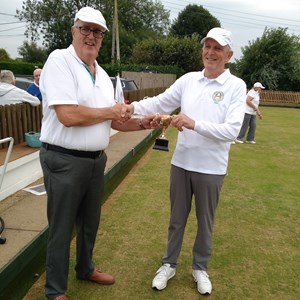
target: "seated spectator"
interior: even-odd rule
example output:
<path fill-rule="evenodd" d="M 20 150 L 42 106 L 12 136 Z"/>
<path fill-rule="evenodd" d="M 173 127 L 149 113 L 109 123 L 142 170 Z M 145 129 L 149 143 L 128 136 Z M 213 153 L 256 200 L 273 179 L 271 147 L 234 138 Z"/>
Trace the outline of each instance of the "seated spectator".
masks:
<path fill-rule="evenodd" d="M 42 69 L 38 68 L 36 69 L 35 69 L 33 73 L 34 81 L 29 87 L 28 86 L 27 92 L 34 96 L 38 97 L 41 102 L 42 100 L 42 95 L 39 88 L 39 83 Z"/>
<path fill-rule="evenodd" d="M 15 104 L 19 103 L 26 102 L 32 105 L 32 106 L 36 106 L 40 104 L 40 100 L 36 97 L 31 95 L 27 92 L 15 86 L 15 77 L 12 71 L 8 70 L 2 70 L 0 76 L 0 105 L 6 105 Z"/>

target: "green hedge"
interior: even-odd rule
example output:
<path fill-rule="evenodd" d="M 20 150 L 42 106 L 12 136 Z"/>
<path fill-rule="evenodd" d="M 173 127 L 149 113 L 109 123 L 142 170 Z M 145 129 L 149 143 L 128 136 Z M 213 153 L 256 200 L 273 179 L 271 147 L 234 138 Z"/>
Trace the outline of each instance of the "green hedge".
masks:
<path fill-rule="evenodd" d="M 43 66 L 40 64 L 31 63 L 16 61 L 12 60 L 9 60 L 5 61 L 0 61 L 0 70 L 11 70 L 14 74 L 27 75 L 32 75 L 34 70 L 36 67 L 37 66 L 41 68 Z"/>
<path fill-rule="evenodd" d="M 176 66 L 156 66 L 152 65 L 122 64 L 103 64 L 99 63 L 105 70 L 110 76 L 114 76 L 123 71 L 130 71 L 141 72 L 145 70 L 151 70 L 152 72 L 170 74 L 176 74 L 178 78 L 184 74 L 184 70 Z M 14 74 L 23 75 L 32 75 L 33 71 L 36 67 L 42 68 L 43 66 L 42 64 L 22 62 L 23 61 L 6 60 L 8 61 L 0 61 L 0 70 L 11 70 Z"/>
<path fill-rule="evenodd" d="M 155 73 L 172 74 L 176 74 L 177 78 L 181 76 L 185 73 L 184 70 L 176 66 L 161 66 L 149 65 L 129 64 L 124 65 L 120 64 L 103 64 L 105 65 L 101 65 L 106 71 L 109 75 L 110 76 L 114 76 L 121 73 L 123 71 L 142 72 L 146 70 Z"/>

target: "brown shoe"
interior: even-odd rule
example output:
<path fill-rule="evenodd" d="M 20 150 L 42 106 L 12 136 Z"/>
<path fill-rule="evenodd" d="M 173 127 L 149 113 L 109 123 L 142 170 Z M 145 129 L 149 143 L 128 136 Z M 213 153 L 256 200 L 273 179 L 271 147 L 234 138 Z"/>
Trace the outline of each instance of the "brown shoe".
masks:
<path fill-rule="evenodd" d="M 69 298 L 64 294 L 62 295 L 60 295 L 54 298 L 51 299 L 55 300 L 69 300 Z"/>
<path fill-rule="evenodd" d="M 109 274 L 101 272 L 102 271 L 94 270 L 91 276 L 88 278 L 86 280 L 94 282 L 100 284 L 106 285 L 110 285 L 115 283 L 115 280 L 113 276 Z"/>

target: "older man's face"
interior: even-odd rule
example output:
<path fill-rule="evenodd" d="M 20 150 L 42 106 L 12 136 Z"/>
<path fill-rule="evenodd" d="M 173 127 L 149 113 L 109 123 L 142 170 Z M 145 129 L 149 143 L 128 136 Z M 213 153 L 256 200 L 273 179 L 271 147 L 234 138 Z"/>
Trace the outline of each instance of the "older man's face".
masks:
<path fill-rule="evenodd" d="M 202 51 L 202 58 L 206 73 L 205 76 L 209 76 L 210 77 L 215 78 L 224 72 L 225 64 L 229 61 L 233 54 L 233 53 L 228 46 L 222 46 L 216 41 L 213 39 L 209 38 L 205 40 Z"/>
<path fill-rule="evenodd" d="M 33 74 L 34 76 L 34 80 L 37 85 L 39 85 L 40 78 L 41 74 L 41 69 L 36 69 Z"/>
<path fill-rule="evenodd" d="M 87 30 L 96 30 L 97 32 L 102 31 L 104 32 L 104 29 L 99 25 L 92 23 L 88 23 L 78 20 L 72 28 L 73 45 L 77 54 L 84 62 L 88 64 L 88 60 L 95 60 L 98 55 L 103 39 L 104 35 L 96 37 L 94 32 L 92 31 L 87 35 L 85 35 Z"/>

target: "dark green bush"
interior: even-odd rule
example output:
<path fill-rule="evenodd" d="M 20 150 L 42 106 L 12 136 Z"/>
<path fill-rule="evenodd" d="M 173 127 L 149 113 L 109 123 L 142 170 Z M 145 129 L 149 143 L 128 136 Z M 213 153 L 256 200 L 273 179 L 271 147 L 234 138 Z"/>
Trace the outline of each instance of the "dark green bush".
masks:
<path fill-rule="evenodd" d="M 136 44 L 133 50 L 132 58 L 134 63 L 141 64 L 150 64 L 154 62 L 162 66 L 176 66 L 184 70 L 184 72 L 197 71 L 203 68 L 201 57 L 201 51 L 202 47 L 199 42 L 199 38 L 196 34 L 191 37 L 187 37 L 181 38 L 170 36 L 166 38 L 158 39 L 150 39 L 144 40 Z"/>
<path fill-rule="evenodd" d="M 185 73 L 184 70 L 177 66 L 167 66 L 169 65 L 163 66 L 148 65 L 142 64 L 128 64 L 124 65 L 120 64 L 105 64 L 101 65 L 109 75 L 110 76 L 114 76 L 123 72 L 121 71 L 128 71 L 137 72 L 150 71 L 154 73 L 175 74 L 176 74 L 177 78 L 181 76 Z"/>
<path fill-rule="evenodd" d="M 16 74 L 25 75 L 32 75 L 34 70 L 36 67 L 37 66 L 41 68 L 43 66 L 41 65 L 36 65 L 38 64 L 24 62 L 12 60 L 9 60 L 5 61 L 0 61 L 0 70 L 11 70 L 16 76 Z"/>
<path fill-rule="evenodd" d="M 128 64 L 100 64 L 103 68 L 108 74 L 110 76 L 114 76 L 123 72 L 121 71 L 128 71 L 141 72 L 147 69 L 152 71 L 152 72 L 172 74 L 176 74 L 178 78 L 179 77 L 184 74 L 184 70 L 176 66 L 158 66 L 150 65 Z M 37 66 L 41 68 L 44 67 L 40 64 L 29 63 L 25 62 L 12 60 L 5 61 L 0 61 L 0 70 L 10 70 L 16 75 L 32 75 L 33 71 Z"/>

